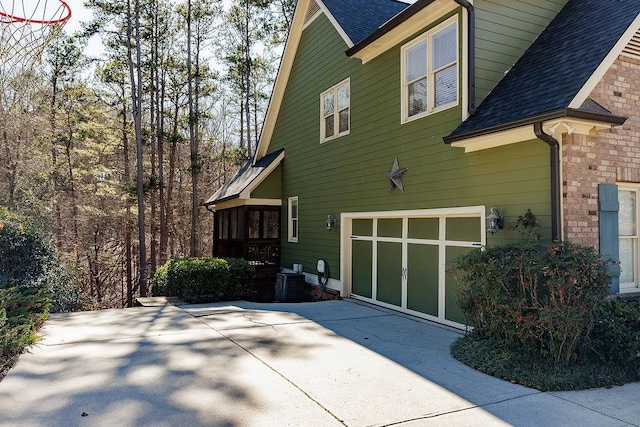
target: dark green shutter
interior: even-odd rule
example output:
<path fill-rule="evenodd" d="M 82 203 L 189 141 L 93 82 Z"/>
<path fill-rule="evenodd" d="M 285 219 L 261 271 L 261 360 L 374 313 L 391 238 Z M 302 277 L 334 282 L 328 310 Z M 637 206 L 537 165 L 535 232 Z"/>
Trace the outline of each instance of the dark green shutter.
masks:
<path fill-rule="evenodd" d="M 611 275 L 611 280 L 609 284 L 609 293 L 614 294 L 619 293 L 619 285 L 620 267 L 618 263 L 619 259 L 619 233 L 618 214 L 619 210 L 618 193 L 618 186 L 611 184 L 599 184 L 599 234 L 600 252 L 606 260 L 614 261 L 609 263 L 609 268 Z"/>

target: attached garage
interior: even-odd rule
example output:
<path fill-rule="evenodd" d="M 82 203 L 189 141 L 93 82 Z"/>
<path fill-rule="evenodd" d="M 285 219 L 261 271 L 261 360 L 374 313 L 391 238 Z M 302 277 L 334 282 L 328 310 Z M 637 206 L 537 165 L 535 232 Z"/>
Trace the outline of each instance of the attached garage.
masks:
<path fill-rule="evenodd" d="M 426 210 L 355 213 L 342 213 L 342 261 L 345 295 L 460 328 L 464 324 L 464 319 L 456 303 L 458 289 L 456 284 L 447 272 L 452 260 L 467 252 L 485 246 L 485 206 Z"/>

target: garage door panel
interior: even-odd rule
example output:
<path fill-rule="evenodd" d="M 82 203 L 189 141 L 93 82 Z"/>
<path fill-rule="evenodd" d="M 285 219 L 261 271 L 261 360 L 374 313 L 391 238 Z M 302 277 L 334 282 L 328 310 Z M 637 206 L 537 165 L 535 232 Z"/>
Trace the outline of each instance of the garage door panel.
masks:
<path fill-rule="evenodd" d="M 439 218 L 408 218 L 408 238 L 419 239 L 438 240 L 439 236 Z"/>
<path fill-rule="evenodd" d="M 407 263 L 408 272 L 407 277 L 407 308 L 416 311 L 433 316 L 438 316 L 438 283 L 439 269 L 438 256 L 439 250 L 438 246 L 415 244 L 408 244 Z"/>
<path fill-rule="evenodd" d="M 465 321 L 464 316 L 458 305 L 459 285 L 448 272 L 445 275 L 445 319 L 459 323 L 464 325 Z M 449 271 L 453 261 L 457 258 L 473 250 L 478 250 L 473 248 L 454 247 L 450 246 L 446 248 L 446 271 Z"/>
<path fill-rule="evenodd" d="M 402 304 L 402 244 L 394 242 L 378 242 L 377 273 L 377 300 L 400 307 Z"/>
<path fill-rule="evenodd" d="M 373 219 L 354 219 L 352 222 L 352 235 L 365 236 L 369 236 L 369 237 L 373 235 Z"/>
<path fill-rule="evenodd" d="M 446 218 L 446 240 L 453 241 L 464 241 L 481 242 L 481 234 L 479 218 L 465 217 L 460 218 Z"/>
<path fill-rule="evenodd" d="M 367 241 L 353 240 L 352 245 L 352 292 L 357 295 L 369 298 L 372 298 L 372 279 L 373 257 L 373 241 Z"/>
<path fill-rule="evenodd" d="M 388 219 L 378 219 L 378 225 L 377 236 L 382 237 L 401 238 L 402 234 L 403 222 L 401 218 L 392 218 Z"/>

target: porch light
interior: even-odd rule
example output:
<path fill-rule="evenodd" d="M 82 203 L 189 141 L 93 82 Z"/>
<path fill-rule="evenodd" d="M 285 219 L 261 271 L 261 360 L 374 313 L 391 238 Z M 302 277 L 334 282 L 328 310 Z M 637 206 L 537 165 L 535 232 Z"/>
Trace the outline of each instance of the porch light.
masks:
<path fill-rule="evenodd" d="M 327 217 L 325 224 L 326 226 L 326 230 L 329 231 L 333 230 L 336 226 L 337 222 L 335 217 L 333 215 L 329 214 Z"/>
<path fill-rule="evenodd" d="M 490 215 L 486 216 L 487 223 L 487 227 L 486 231 L 492 235 L 496 233 L 498 230 L 503 229 L 504 223 L 504 216 L 500 214 L 497 208 L 490 208 Z"/>

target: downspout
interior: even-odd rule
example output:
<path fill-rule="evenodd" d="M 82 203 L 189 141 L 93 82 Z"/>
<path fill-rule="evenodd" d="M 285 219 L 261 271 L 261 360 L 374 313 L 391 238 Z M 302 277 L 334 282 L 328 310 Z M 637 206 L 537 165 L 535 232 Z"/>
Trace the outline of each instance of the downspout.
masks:
<path fill-rule="evenodd" d="M 542 122 L 534 123 L 534 132 L 537 138 L 547 143 L 550 147 L 550 161 L 551 183 L 551 218 L 552 240 L 557 241 L 561 240 L 561 182 L 560 178 L 561 174 L 560 169 L 561 165 L 560 160 L 560 150 L 558 141 L 550 135 L 544 132 Z"/>
<path fill-rule="evenodd" d="M 468 87 L 467 89 L 469 101 L 468 110 L 469 115 L 474 114 L 476 109 L 475 104 L 475 10 L 472 4 L 466 0 L 453 0 L 458 4 L 466 9 L 468 13 L 469 26 L 468 31 L 468 56 L 467 60 L 468 64 Z"/>

